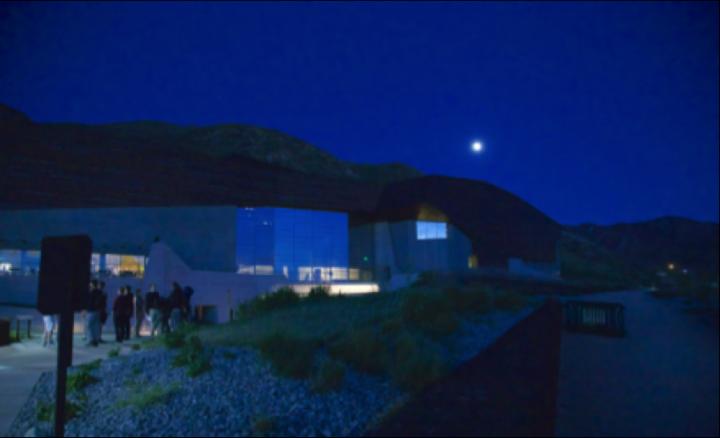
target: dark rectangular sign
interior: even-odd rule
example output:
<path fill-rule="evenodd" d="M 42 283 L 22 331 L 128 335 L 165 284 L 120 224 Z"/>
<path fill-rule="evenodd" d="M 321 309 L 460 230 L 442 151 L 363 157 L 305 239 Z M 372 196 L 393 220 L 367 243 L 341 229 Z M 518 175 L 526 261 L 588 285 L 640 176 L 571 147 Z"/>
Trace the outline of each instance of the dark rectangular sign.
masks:
<path fill-rule="evenodd" d="M 76 236 L 59 236 L 45 237 L 42 241 L 38 291 L 37 308 L 41 314 L 58 314 L 68 309 L 64 306 L 71 305 L 71 311 L 83 310 L 88 302 L 92 245 L 91 239 L 86 235 L 78 235 Z"/>

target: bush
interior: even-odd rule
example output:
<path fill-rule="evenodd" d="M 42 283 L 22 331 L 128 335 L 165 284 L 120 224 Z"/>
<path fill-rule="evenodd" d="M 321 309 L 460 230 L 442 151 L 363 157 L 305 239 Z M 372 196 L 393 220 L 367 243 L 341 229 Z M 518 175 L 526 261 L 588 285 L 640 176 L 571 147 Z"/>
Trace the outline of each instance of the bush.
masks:
<path fill-rule="evenodd" d="M 96 377 L 92 376 L 87 370 L 82 370 L 69 374 L 67 378 L 67 389 L 69 393 L 79 392 L 86 388 L 86 387 L 99 381 Z"/>
<path fill-rule="evenodd" d="M 330 354 L 334 357 L 340 359 L 360 371 L 375 374 L 380 374 L 386 369 L 387 359 L 387 349 L 380 339 L 380 335 L 370 328 L 354 329 L 336 342 L 330 346 Z"/>
<path fill-rule="evenodd" d="M 185 339 L 186 335 L 185 331 L 181 330 L 177 330 L 175 331 L 166 333 L 162 338 L 163 345 L 169 349 L 175 349 L 183 347 L 185 343 Z"/>
<path fill-rule="evenodd" d="M 300 302 L 300 296 L 290 287 L 283 287 L 274 292 L 262 295 L 242 304 L 238 308 L 238 314 L 239 318 L 244 319 L 252 318 L 261 314 L 275 310 L 294 306 Z"/>
<path fill-rule="evenodd" d="M 414 326 L 429 334 L 442 336 L 451 334 L 456 330 L 459 324 L 457 319 L 453 311 L 453 304 L 447 296 L 439 294 L 415 292 L 411 292 L 403 303 L 401 311 L 403 319 L 407 324 Z"/>
<path fill-rule="evenodd" d="M 137 351 L 141 349 L 141 345 L 139 344 L 133 344 L 132 343 L 131 348 L 133 351 Z"/>
<path fill-rule="evenodd" d="M 172 365 L 176 367 L 186 366 L 188 376 L 195 377 L 211 369 L 210 359 L 203 348 L 200 339 L 194 335 L 188 339 L 175 357 L 173 358 Z"/>
<path fill-rule="evenodd" d="M 137 410 L 142 410 L 154 405 L 164 403 L 168 400 L 168 398 L 178 391 L 179 385 L 176 383 L 169 386 L 156 384 L 149 387 L 137 384 L 129 385 L 128 391 L 129 397 L 116 403 L 117 407 L 131 407 Z"/>
<path fill-rule="evenodd" d="M 233 360 L 237 358 L 237 354 L 233 352 L 229 351 L 224 351 L 222 352 L 223 358 L 224 358 L 228 360 Z"/>
<path fill-rule="evenodd" d="M 253 433 L 259 436 L 263 436 L 271 434 L 277 427 L 277 420 L 273 417 L 261 416 L 256 418 L 253 424 Z"/>
<path fill-rule="evenodd" d="M 83 364 L 78 365 L 77 368 L 82 372 L 90 372 L 99 369 L 100 365 L 101 365 L 102 359 L 96 359 L 96 360 Z"/>
<path fill-rule="evenodd" d="M 418 276 L 416 280 L 414 281 L 413 286 L 430 286 L 436 283 L 438 276 L 436 272 L 432 271 L 422 271 Z"/>
<path fill-rule="evenodd" d="M 512 290 L 498 291 L 493 298 L 493 306 L 499 310 L 510 311 L 517 311 L 523 308 L 527 305 L 527 297 L 524 295 Z"/>
<path fill-rule="evenodd" d="M 393 379 L 399 387 L 411 392 L 418 391 L 445 374 L 448 366 L 436 348 L 428 342 L 407 332 L 399 336 L 396 341 L 394 359 L 391 375 Z"/>
<path fill-rule="evenodd" d="M 259 341 L 258 347 L 263 357 L 271 363 L 274 370 L 279 375 L 292 378 L 305 378 L 311 375 L 314 362 L 315 348 L 311 342 L 297 339 L 280 332 L 275 332 L 265 337 Z"/>
<path fill-rule="evenodd" d="M 330 297 L 329 288 L 324 286 L 314 286 L 310 291 L 307 297 L 310 300 L 321 300 Z"/>
<path fill-rule="evenodd" d="M 313 391 L 321 393 L 338 390 L 342 385 L 344 377 L 345 371 L 343 364 L 338 361 L 330 359 L 326 359 L 321 365 L 315 375 L 311 386 Z"/>
<path fill-rule="evenodd" d="M 120 350 L 119 348 L 115 348 L 108 351 L 108 358 L 112 358 L 117 357 L 119 356 Z"/>
<path fill-rule="evenodd" d="M 452 304 L 453 309 L 459 313 L 474 313 L 483 314 L 489 312 L 491 309 L 491 301 L 487 292 L 481 289 L 476 289 L 464 291 L 457 288 L 452 287 L 444 290 L 443 292 L 447 298 Z"/>
<path fill-rule="evenodd" d="M 47 402 L 38 404 L 36 410 L 36 419 L 41 422 L 47 422 L 54 423 L 55 413 L 55 403 L 54 402 Z M 66 400 L 65 405 L 65 420 L 66 422 L 78 416 L 82 411 L 82 406 L 78 403 L 74 402 L 70 400 Z"/>

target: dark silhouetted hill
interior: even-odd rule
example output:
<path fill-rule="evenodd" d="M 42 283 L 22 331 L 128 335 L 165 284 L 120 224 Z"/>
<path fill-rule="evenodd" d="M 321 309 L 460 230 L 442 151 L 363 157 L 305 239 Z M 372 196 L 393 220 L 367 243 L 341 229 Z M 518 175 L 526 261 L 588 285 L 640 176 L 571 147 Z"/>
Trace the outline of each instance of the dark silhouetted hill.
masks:
<path fill-rule="evenodd" d="M 673 263 L 677 268 L 704 274 L 718 274 L 719 223 L 703 222 L 677 217 L 662 217 L 650 221 L 631 223 L 623 223 L 607 226 L 585 224 L 566 228 L 571 232 L 599 245 L 635 265 L 654 271 L 667 268 L 668 263 Z"/>

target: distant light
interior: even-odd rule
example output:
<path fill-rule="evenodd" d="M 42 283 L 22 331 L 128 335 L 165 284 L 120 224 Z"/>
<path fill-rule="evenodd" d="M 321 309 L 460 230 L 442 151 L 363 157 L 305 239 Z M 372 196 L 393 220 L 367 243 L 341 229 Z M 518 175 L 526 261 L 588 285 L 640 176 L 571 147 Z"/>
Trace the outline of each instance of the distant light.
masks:
<path fill-rule="evenodd" d="M 479 153 L 483 151 L 484 147 L 483 143 L 479 141 L 476 141 L 472 143 L 472 151 L 475 153 Z"/>
<path fill-rule="evenodd" d="M 687 274 L 688 272 L 688 270 L 686 269 L 684 269 L 682 270 L 683 274 Z"/>
<path fill-rule="evenodd" d="M 668 269 L 672 271 L 673 270 L 675 269 L 675 264 L 673 263 L 668 263 L 667 268 L 668 266 Z"/>

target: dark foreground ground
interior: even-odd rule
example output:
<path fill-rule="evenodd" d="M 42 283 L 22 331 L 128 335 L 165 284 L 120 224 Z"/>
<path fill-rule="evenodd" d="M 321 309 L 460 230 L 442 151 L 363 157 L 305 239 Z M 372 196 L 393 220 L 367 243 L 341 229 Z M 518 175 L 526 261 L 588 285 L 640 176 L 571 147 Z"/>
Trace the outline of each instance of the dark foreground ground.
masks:
<path fill-rule="evenodd" d="M 561 339 L 561 305 L 557 302 L 549 301 L 509 331 L 488 349 L 421 393 L 375 429 L 369 432 L 368 436 L 551 436 L 555 430 L 555 412 Z"/>
<path fill-rule="evenodd" d="M 658 299 L 646 292 L 631 291 L 601 294 L 579 298 L 587 300 L 622 303 L 625 307 L 625 327 L 628 334 L 622 338 L 612 338 L 575 333 L 563 332 L 558 402 L 558 410 L 556 434 L 560 436 L 718 436 L 718 399 L 720 394 L 718 353 L 719 347 L 717 325 L 689 311 L 682 299 Z"/>

